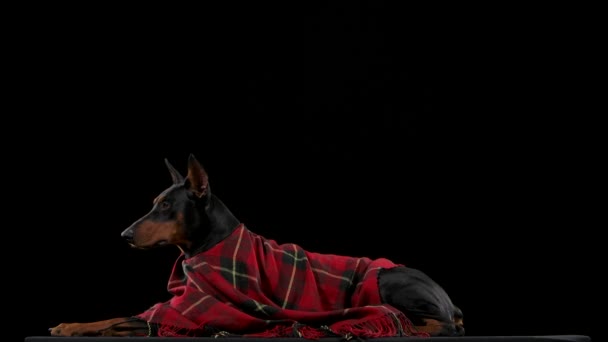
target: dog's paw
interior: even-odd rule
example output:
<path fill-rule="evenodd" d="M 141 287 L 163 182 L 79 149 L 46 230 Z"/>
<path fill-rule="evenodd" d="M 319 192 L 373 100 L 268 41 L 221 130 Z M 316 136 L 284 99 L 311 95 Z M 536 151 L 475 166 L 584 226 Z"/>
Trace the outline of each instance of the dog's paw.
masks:
<path fill-rule="evenodd" d="M 82 331 L 81 327 L 82 325 L 78 323 L 62 323 L 52 328 L 49 328 L 50 336 L 82 336 L 84 332 Z"/>

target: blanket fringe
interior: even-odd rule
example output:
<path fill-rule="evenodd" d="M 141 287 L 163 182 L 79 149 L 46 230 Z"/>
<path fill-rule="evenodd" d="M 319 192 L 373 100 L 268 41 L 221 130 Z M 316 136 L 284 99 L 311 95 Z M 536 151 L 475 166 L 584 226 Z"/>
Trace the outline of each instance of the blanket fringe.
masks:
<path fill-rule="evenodd" d="M 209 327 L 189 328 L 177 327 L 169 325 L 158 325 L 154 335 L 162 337 L 192 337 L 211 336 L 216 337 L 237 336 L 267 338 L 282 337 L 297 337 L 312 340 L 317 340 L 324 337 L 333 337 L 338 336 L 348 341 L 354 338 L 362 339 L 384 337 L 401 337 L 405 336 L 422 337 L 431 337 L 428 333 L 416 330 L 409 319 L 402 313 L 387 312 L 370 320 L 369 317 L 362 319 L 351 319 L 334 323 L 328 326 L 316 327 L 295 322 L 290 325 L 282 324 L 278 324 L 271 328 L 262 332 L 239 335 L 224 331 L 215 331 Z"/>
<path fill-rule="evenodd" d="M 355 320 L 351 320 L 341 321 L 333 324 L 329 327 L 333 332 L 346 337 L 351 336 L 361 338 L 374 338 L 391 336 L 396 337 L 408 336 L 423 337 L 430 337 L 428 333 L 418 331 L 407 317 L 400 312 L 396 313 L 390 312 L 385 315 L 379 316 L 373 319 Z"/>
<path fill-rule="evenodd" d="M 247 334 L 244 336 L 251 337 L 269 338 L 280 337 L 298 337 L 312 340 L 316 340 L 323 337 L 327 336 L 326 332 L 318 328 L 295 322 L 290 326 L 281 325 L 277 325 L 272 328 L 260 333 Z"/>
<path fill-rule="evenodd" d="M 315 327 L 294 322 L 291 326 L 279 325 L 260 333 L 248 334 L 244 336 L 251 337 L 260 337 L 264 338 L 281 337 L 299 337 L 312 340 L 316 340 L 325 337 L 341 337 L 347 340 L 358 338 L 401 337 L 405 336 L 412 337 L 431 337 L 428 333 L 419 331 L 415 328 L 409 319 L 401 312 L 395 313 L 389 312 L 378 316 L 371 320 L 367 317 L 362 319 L 353 319 L 337 322 L 329 326 Z"/>
<path fill-rule="evenodd" d="M 195 337 L 206 336 L 210 333 L 203 328 L 193 328 L 195 329 L 190 328 L 178 327 L 171 325 L 162 324 L 157 326 L 154 336 L 163 337 Z"/>

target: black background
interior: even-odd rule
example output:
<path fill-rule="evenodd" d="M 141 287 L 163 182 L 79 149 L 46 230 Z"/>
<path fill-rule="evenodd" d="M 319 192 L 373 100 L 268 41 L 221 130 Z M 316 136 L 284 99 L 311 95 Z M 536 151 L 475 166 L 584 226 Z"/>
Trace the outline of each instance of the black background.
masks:
<path fill-rule="evenodd" d="M 413 9 L 375 1 L 370 3 L 297 4 L 261 7 L 257 4 L 205 10 L 199 17 L 189 10 L 103 8 L 41 8 L 24 10 L 9 33 L 7 103 L 4 129 L 6 186 L 11 209 L 6 214 L 9 269 L 7 300 L 21 336 L 47 335 L 47 328 L 62 322 L 98 320 L 136 314 L 167 298 L 166 281 L 178 251 L 171 248 L 144 252 L 132 250 L 120 239 L 120 232 L 150 209 L 153 198 L 171 184 L 164 157 L 184 173 L 188 155 L 192 152 L 207 169 L 213 190 L 251 230 L 281 242 L 294 242 L 311 251 L 388 258 L 425 271 L 443 285 L 464 312 L 468 335 L 601 334 L 603 299 L 599 284 L 601 242 L 596 231 L 605 228 L 600 213 L 603 152 L 602 111 L 593 105 L 598 94 L 594 10 L 469 8 Z"/>

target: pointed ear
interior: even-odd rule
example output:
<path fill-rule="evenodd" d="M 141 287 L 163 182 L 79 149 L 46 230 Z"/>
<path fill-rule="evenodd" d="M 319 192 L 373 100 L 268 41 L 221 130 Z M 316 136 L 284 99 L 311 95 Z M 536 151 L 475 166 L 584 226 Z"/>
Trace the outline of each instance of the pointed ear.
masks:
<path fill-rule="evenodd" d="M 183 177 L 169 162 L 167 158 L 165 158 L 165 163 L 171 175 L 172 179 L 174 185 L 183 183 L 184 182 L 184 178 Z"/>
<path fill-rule="evenodd" d="M 206 172 L 201 165 L 196 159 L 193 154 L 190 154 L 188 160 L 188 173 L 186 179 L 186 183 L 189 189 L 195 194 L 199 197 L 203 197 L 209 193 L 209 189 L 208 176 Z"/>

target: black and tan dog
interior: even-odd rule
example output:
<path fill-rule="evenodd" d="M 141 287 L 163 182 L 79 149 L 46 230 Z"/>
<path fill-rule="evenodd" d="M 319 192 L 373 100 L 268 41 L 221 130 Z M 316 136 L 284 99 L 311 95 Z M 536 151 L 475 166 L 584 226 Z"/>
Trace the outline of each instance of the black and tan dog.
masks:
<path fill-rule="evenodd" d="M 208 316 L 205 325 L 219 325 L 223 333 L 245 334 L 266 329 L 269 323 L 290 321 L 306 324 L 314 321 L 331 333 L 330 324 L 356 311 L 360 299 L 351 299 L 355 296 L 366 297 L 367 303 L 356 316 L 353 326 L 366 328 L 361 318 L 383 312 L 394 318 L 385 323 L 379 336 L 404 335 L 403 321 L 410 324 L 410 336 L 412 332 L 433 336 L 464 336 L 462 313 L 440 286 L 421 271 L 400 265 L 376 268 L 376 273 L 364 268 L 363 264 L 373 265 L 372 261 L 366 258 L 353 258 L 304 252 L 291 245 L 296 254 L 289 254 L 283 247 L 250 232 L 210 190 L 207 173 L 192 154 L 188 161 L 188 173 L 185 178 L 165 159 L 174 183 L 156 198 L 151 211 L 122 232 L 122 236 L 134 247 L 144 249 L 165 245 L 175 245 L 182 251 L 168 285 L 174 296 L 168 303 L 155 305 L 145 314 L 86 323 L 63 323 L 49 329 L 52 336 L 144 336 L 159 335 L 158 325 L 180 327 L 179 319 L 189 315 Z M 231 250 L 244 249 L 247 242 L 244 237 L 248 237 L 252 241 L 246 258 L 236 263 Z M 310 288 L 323 289 L 322 282 L 333 282 L 337 285 L 327 293 L 310 293 Z M 205 329 L 187 317 L 182 327 L 201 333 Z M 361 283 L 370 273 L 374 277 L 369 283 L 373 293 L 364 295 Z M 297 305 L 293 304 L 295 291 L 305 297 Z M 294 277 L 295 271 L 299 272 L 304 268 L 308 268 L 302 279 Z M 282 271 L 281 265 L 287 258 L 291 268 Z M 281 283 L 277 278 L 290 274 L 289 282 Z M 239 325 L 240 316 L 246 317 L 247 324 Z M 329 312 L 326 316 L 315 316 L 320 310 Z M 195 297 L 186 297 L 187 291 L 195 291 Z M 301 260 L 308 262 L 313 266 L 302 266 Z M 279 299 L 281 291 L 287 293 L 283 299 Z M 396 319 L 401 315 L 407 317 L 406 321 Z M 272 265 L 261 265 L 270 259 Z M 319 321 L 318 317 L 324 317 L 328 322 Z M 399 328 L 392 332 L 387 326 Z M 227 287 L 222 289 L 222 282 L 227 282 Z M 237 281 L 237 276 L 248 282 Z M 272 252 L 280 256 L 273 259 Z M 186 262 L 196 259 L 196 264 Z"/>

